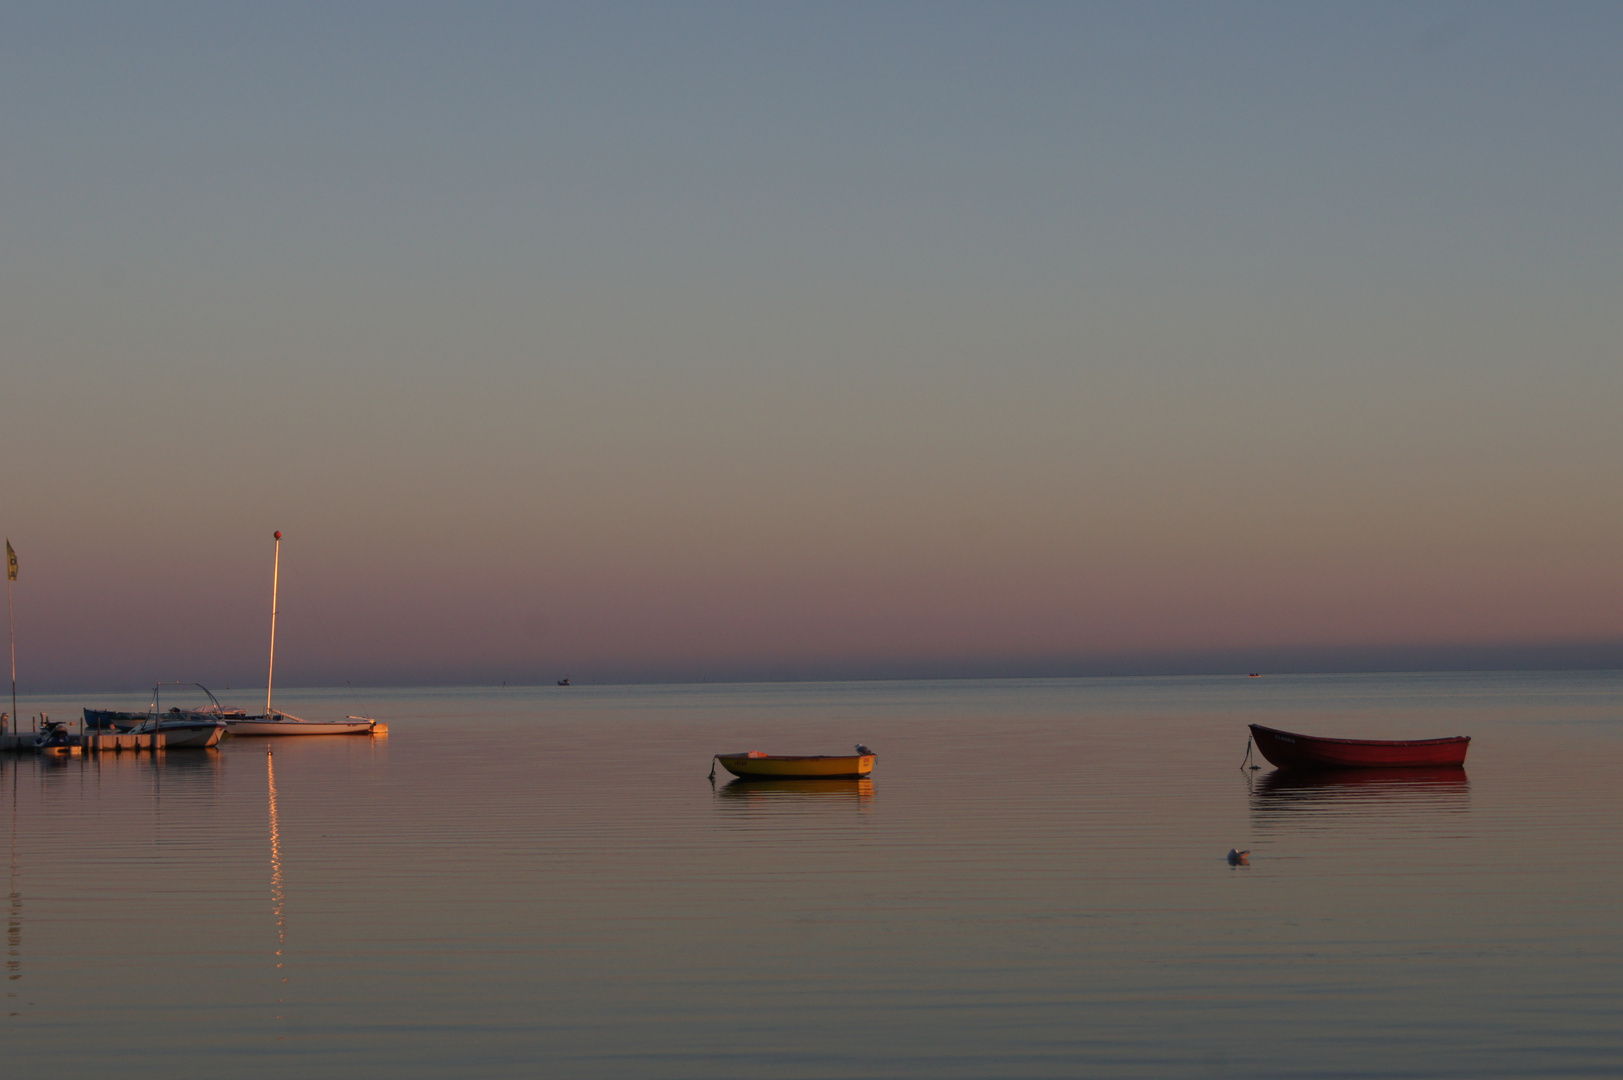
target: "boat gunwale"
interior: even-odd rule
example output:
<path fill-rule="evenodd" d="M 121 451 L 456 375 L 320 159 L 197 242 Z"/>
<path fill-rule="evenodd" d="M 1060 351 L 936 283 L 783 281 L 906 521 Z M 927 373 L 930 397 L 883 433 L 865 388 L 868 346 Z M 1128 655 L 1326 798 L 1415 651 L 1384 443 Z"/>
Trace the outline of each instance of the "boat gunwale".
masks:
<path fill-rule="evenodd" d="M 1433 746 L 1443 744 L 1470 742 L 1471 736 L 1454 736 L 1414 740 L 1394 740 L 1356 739 L 1310 735 L 1268 727 L 1263 725 L 1252 723 L 1247 726 L 1255 732 L 1266 732 L 1272 735 L 1282 735 L 1289 738 L 1321 743 L 1355 746 L 1394 747 Z"/>
<path fill-rule="evenodd" d="M 876 761 L 876 754 L 824 755 L 773 755 L 745 752 L 712 755 L 717 763 L 740 779 L 861 779 L 870 776 Z"/>
<path fill-rule="evenodd" d="M 255 719 L 226 722 L 230 734 L 241 736 L 301 735 L 306 736 L 329 735 L 350 735 L 369 734 L 376 730 L 375 722 L 325 721 L 268 721 Z"/>
<path fill-rule="evenodd" d="M 713 756 L 719 761 L 774 761 L 785 762 L 839 760 L 859 760 L 866 757 L 877 757 L 874 754 L 826 755 L 769 755 L 745 753 L 718 754 Z"/>

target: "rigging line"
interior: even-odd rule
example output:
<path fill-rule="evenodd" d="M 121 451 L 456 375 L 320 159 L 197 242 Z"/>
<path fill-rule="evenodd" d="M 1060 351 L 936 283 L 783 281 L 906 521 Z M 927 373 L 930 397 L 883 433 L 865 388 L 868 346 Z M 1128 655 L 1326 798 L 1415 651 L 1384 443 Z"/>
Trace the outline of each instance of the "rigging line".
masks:
<path fill-rule="evenodd" d="M 358 702 L 361 710 L 361 715 L 371 719 L 376 719 L 376 713 L 368 701 L 362 700 L 355 690 L 351 681 L 346 679 L 346 685 L 351 692 L 351 696 L 352 702 Z"/>
<path fill-rule="evenodd" d="M 327 657 L 344 656 L 348 664 L 347 653 L 334 647 L 334 634 L 331 621 L 327 618 L 326 609 L 317 598 L 320 591 L 319 587 L 311 587 L 299 594 L 304 605 L 312 632 L 311 637 L 315 640 L 321 655 Z M 368 717 L 376 716 L 369 703 L 361 702 L 361 712 Z M 346 678 L 345 683 L 350 690 L 352 702 L 360 700 L 350 679 Z"/>
<path fill-rule="evenodd" d="M 320 588 L 311 588 L 302 594 L 314 636 L 321 651 L 321 655 L 328 657 L 343 656 L 347 658 L 348 654 L 334 648 L 334 634 L 331 621 L 327 616 L 327 609 L 318 599 Z M 359 704 L 358 712 L 368 718 L 375 718 L 377 714 L 370 700 L 364 700 L 356 693 L 351 679 L 346 677 L 344 681 L 350 692 L 352 706 Z"/>

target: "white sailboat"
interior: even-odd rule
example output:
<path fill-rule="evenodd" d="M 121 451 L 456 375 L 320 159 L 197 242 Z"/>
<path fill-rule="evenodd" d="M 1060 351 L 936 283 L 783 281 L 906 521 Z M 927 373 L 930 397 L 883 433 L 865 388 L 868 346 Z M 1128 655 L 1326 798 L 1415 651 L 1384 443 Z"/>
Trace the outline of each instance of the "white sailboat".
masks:
<path fill-rule="evenodd" d="M 264 715 L 225 719 L 225 723 L 231 734 L 246 736 L 351 735 L 383 734 L 387 729 L 373 718 L 349 716 L 342 720 L 323 721 L 303 719 L 272 708 L 274 668 L 274 652 L 279 576 L 279 547 L 282 534 L 276 530 L 273 569 L 273 589 L 269 671 Z"/>
<path fill-rule="evenodd" d="M 227 728 L 233 735 L 270 735 L 279 736 L 302 735 L 371 735 L 377 725 L 373 718 L 353 717 L 332 721 L 308 720 L 278 711 L 270 715 L 226 721 Z"/>

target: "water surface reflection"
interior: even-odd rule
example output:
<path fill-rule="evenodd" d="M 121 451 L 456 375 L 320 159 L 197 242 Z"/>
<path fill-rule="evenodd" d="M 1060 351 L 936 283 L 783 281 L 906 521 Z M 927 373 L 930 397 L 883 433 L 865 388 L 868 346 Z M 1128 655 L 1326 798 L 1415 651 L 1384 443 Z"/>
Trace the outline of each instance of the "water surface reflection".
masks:
<path fill-rule="evenodd" d="M 1360 730 L 1471 730 L 1481 737 L 1470 770 L 1238 775 L 1237 719 L 1258 715 L 1214 683 L 1095 679 L 1054 682 L 389 692 L 393 738 L 263 741 L 227 739 L 218 749 L 48 764 L 31 756 L 1 763 L 0 813 L 10 811 L 5 1052 L 8 1076 L 500 1078 L 540 1070 L 557 1080 L 847 1076 L 872 1078 L 1237 1076 L 1290 1080 L 1400 1075 L 1445 1080 L 1623 1076 L 1623 941 L 1615 931 L 1623 816 L 1622 672 L 1598 704 L 1480 706 L 1503 682 L 1460 679 L 1441 688 L 1401 679 L 1241 683 L 1245 695 L 1284 695 L 1266 716 L 1325 715 L 1324 729 L 1348 727 L 1341 687 L 1364 688 Z M 713 746 L 844 744 L 862 738 L 887 748 L 884 804 L 873 780 L 701 780 Z M 1231 846 L 1253 851 L 1243 873 L 1218 861 Z"/>
<path fill-rule="evenodd" d="M 19 981 L 22 976 L 22 950 L 23 898 L 19 881 L 18 830 L 18 792 L 16 755 L 13 755 L 10 772 L 10 847 L 8 892 L 6 972 L 8 981 Z M 17 996 L 15 990 L 8 988 L 7 994 L 8 1002 Z M 8 1008 L 9 1015 L 17 1014 Z"/>
<path fill-rule="evenodd" d="M 874 795 L 873 781 L 869 778 L 755 779 L 737 778 L 717 789 L 716 796 L 729 801 L 730 805 L 760 808 L 785 805 L 789 801 L 799 801 L 806 804 L 843 805 L 855 804 L 863 809 L 872 802 Z"/>
<path fill-rule="evenodd" d="M 1277 769 L 1251 781 L 1250 806 L 1253 815 L 1334 815 L 1376 812 L 1462 812 L 1470 809 L 1470 782 L 1465 770 L 1457 767 L 1407 768 L 1324 770 Z"/>

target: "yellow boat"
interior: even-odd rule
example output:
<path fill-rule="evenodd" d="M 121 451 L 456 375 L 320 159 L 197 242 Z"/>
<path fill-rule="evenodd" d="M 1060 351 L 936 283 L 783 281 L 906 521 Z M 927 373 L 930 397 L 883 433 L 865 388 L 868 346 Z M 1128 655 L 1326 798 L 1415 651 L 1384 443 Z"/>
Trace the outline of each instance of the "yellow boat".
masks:
<path fill-rule="evenodd" d="M 876 754 L 796 756 L 770 755 L 752 750 L 751 752 L 715 755 L 715 760 L 737 777 L 751 779 L 836 778 L 866 778 L 873 770 Z"/>

